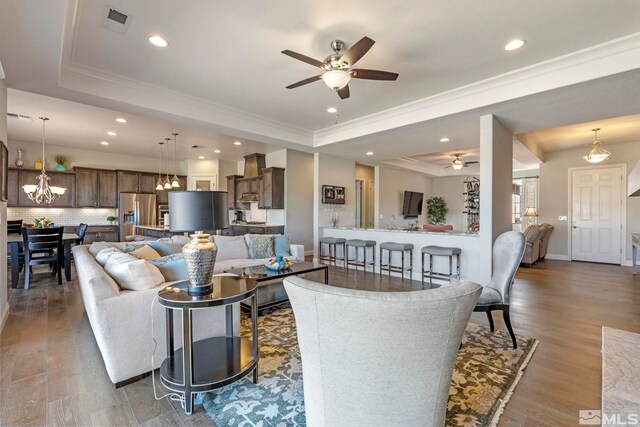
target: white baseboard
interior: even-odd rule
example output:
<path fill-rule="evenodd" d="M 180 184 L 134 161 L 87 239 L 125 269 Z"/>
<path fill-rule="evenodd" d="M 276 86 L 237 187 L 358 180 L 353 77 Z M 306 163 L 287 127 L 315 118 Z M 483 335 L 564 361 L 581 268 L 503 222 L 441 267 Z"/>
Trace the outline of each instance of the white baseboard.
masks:
<path fill-rule="evenodd" d="M 632 265 L 632 260 L 626 260 L 624 261 L 623 261 L 621 265 L 624 266 L 631 267 Z"/>
<path fill-rule="evenodd" d="M 9 314 L 9 305 L 8 303 L 3 307 L 0 321 L 0 333 L 3 329 Z"/>
<path fill-rule="evenodd" d="M 568 261 L 570 256 L 562 254 L 550 254 L 548 253 L 545 257 L 545 259 L 558 260 Z"/>

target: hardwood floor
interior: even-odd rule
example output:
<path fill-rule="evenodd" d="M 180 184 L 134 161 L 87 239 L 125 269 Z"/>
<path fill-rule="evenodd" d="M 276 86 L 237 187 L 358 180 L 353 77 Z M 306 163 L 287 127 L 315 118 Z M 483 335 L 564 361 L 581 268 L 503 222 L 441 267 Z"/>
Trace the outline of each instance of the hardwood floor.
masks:
<path fill-rule="evenodd" d="M 117 390 L 109 380 L 86 316 L 74 272 L 72 282 L 59 287 L 48 275 L 37 275 L 30 290 L 9 289 L 10 316 L 0 338 L 0 420 L 2 425 L 134 425 L 157 426 L 182 425 L 213 425 L 199 404 L 193 416 L 185 416 L 177 402 L 154 401 L 150 376 Z M 636 279 L 626 267 L 547 260 L 531 269 L 520 269 L 513 289 L 511 315 L 515 333 L 537 338 L 540 343 L 501 418 L 499 426 L 554 426 L 577 425 L 578 409 L 596 409 L 600 407 L 601 367 L 601 329 L 602 325 L 640 333 L 640 276 Z M 331 268 L 330 283 L 356 288 L 382 290 L 420 289 L 420 283 Z M 484 313 L 474 313 L 471 321 L 487 324 Z M 496 328 L 505 329 L 500 315 L 495 313 Z M 322 282 L 322 273 L 306 277 Z"/>

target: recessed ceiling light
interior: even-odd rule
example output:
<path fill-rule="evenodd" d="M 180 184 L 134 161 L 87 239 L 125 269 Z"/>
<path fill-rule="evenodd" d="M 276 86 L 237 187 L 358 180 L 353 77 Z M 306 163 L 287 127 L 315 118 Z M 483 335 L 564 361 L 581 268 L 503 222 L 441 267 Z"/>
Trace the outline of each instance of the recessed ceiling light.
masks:
<path fill-rule="evenodd" d="M 450 139 L 446 137 L 444 137 L 440 139 L 440 142 L 445 143 L 450 141 Z"/>
<path fill-rule="evenodd" d="M 202 159 L 201 160 L 206 158 L 203 156 L 198 156 L 198 159 Z"/>
<path fill-rule="evenodd" d="M 505 50 L 510 51 L 518 49 L 524 46 L 525 42 L 524 40 L 518 39 L 514 39 L 507 43 L 504 48 Z"/>
<path fill-rule="evenodd" d="M 115 121 L 119 123 L 127 123 L 127 120 L 125 118 L 119 117 L 120 118 L 116 118 Z"/>
<path fill-rule="evenodd" d="M 234 144 L 234 145 L 239 146 L 243 144 L 239 141 L 235 141 Z"/>
<path fill-rule="evenodd" d="M 365 154 L 369 156 L 375 155 L 374 154 L 374 152 L 370 151 Z"/>
<path fill-rule="evenodd" d="M 338 111 L 337 108 L 333 107 L 329 107 L 327 110 L 328 113 L 336 113 Z"/>
<path fill-rule="evenodd" d="M 150 37 L 149 38 L 149 42 L 155 46 L 160 47 L 164 47 L 168 46 L 168 42 L 163 38 L 161 36 L 155 35 Z"/>
<path fill-rule="evenodd" d="M 217 149 L 213 151 L 215 152 L 213 153 L 220 153 L 221 151 Z"/>
<path fill-rule="evenodd" d="M 105 146 L 109 145 L 109 142 L 105 141 L 101 141 L 100 144 Z"/>
<path fill-rule="evenodd" d="M 109 132 L 108 130 L 107 135 L 114 136 L 118 135 L 115 133 L 117 132 L 110 131 Z"/>

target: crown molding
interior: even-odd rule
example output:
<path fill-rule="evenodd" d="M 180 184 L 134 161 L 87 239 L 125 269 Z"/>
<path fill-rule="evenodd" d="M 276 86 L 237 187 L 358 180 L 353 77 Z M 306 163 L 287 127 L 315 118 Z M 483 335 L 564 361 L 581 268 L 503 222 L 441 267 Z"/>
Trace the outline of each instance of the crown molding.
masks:
<path fill-rule="evenodd" d="M 479 108 L 514 99 L 640 68 L 640 32 L 578 51 L 444 92 L 314 132 L 314 147 L 330 144 L 445 116 Z"/>
<path fill-rule="evenodd" d="M 74 61 L 78 27 L 77 22 L 82 8 L 83 0 L 66 0 L 59 76 L 58 83 L 61 87 L 121 102 L 156 111 L 199 121 L 211 125 L 218 130 L 235 136 L 247 138 L 262 142 L 275 143 L 285 146 L 292 145 L 301 145 L 311 147 L 313 143 L 313 135 L 311 131 L 285 124 L 243 111 L 133 79 L 80 64 Z"/>

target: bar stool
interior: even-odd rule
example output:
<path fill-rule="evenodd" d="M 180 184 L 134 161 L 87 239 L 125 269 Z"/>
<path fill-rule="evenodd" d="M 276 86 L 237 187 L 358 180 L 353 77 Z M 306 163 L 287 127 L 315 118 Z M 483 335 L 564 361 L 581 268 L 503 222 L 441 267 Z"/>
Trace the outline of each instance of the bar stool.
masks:
<path fill-rule="evenodd" d="M 391 277 L 391 272 L 400 272 L 402 276 L 403 281 L 407 268 L 405 268 L 405 253 L 409 251 L 409 277 L 411 280 L 413 265 L 413 253 L 414 245 L 409 243 L 384 242 L 380 244 L 380 274 L 381 276 L 383 271 L 387 271 Z M 392 258 L 393 252 L 401 252 L 401 266 L 396 266 L 392 265 Z M 383 264 L 384 257 L 383 256 L 383 250 L 386 250 L 388 254 L 388 264 Z"/>
<path fill-rule="evenodd" d="M 430 246 L 426 246 L 421 249 L 422 255 L 422 282 L 424 285 L 424 279 L 428 277 L 431 284 L 433 279 L 447 280 L 449 283 L 455 277 L 459 282 L 460 278 L 460 257 L 461 249 L 453 247 Z M 449 272 L 448 274 L 436 272 L 433 271 L 433 256 L 447 256 L 449 259 Z M 429 255 L 429 270 L 425 270 L 425 255 Z M 452 261 L 454 256 L 456 256 L 456 275 L 453 274 L 453 270 Z"/>
<path fill-rule="evenodd" d="M 376 241 L 371 240 L 349 239 L 346 243 L 346 250 L 345 254 L 346 260 L 346 266 L 348 270 L 350 265 L 356 266 L 356 272 L 359 266 L 363 266 L 363 270 L 366 274 L 368 264 L 375 273 L 375 251 Z M 353 247 L 355 252 L 355 259 L 350 259 L 348 255 L 350 247 Z M 367 257 L 368 253 L 367 248 L 371 248 L 372 259 L 368 262 Z M 363 248 L 362 262 L 359 261 L 359 248 Z"/>
<path fill-rule="evenodd" d="M 344 265 L 345 250 L 345 246 L 346 238 L 323 237 L 319 239 L 320 245 L 320 252 L 319 256 L 320 262 L 324 261 L 328 261 L 329 265 L 334 264 L 332 265 L 336 266 L 336 260 L 341 260 Z M 337 255 L 337 248 L 340 244 L 342 247 L 342 251 L 343 257 L 339 258 Z M 323 245 L 327 245 L 328 249 L 328 255 L 323 255 Z"/>

